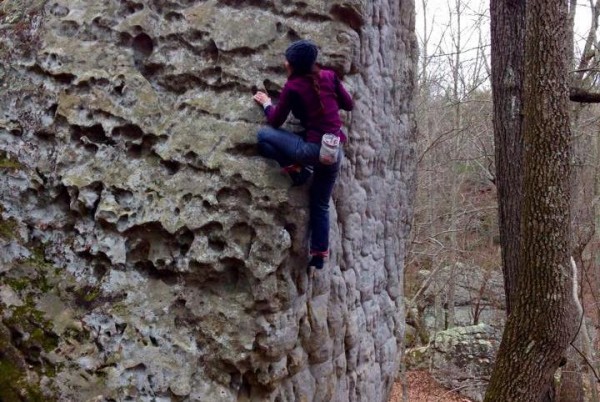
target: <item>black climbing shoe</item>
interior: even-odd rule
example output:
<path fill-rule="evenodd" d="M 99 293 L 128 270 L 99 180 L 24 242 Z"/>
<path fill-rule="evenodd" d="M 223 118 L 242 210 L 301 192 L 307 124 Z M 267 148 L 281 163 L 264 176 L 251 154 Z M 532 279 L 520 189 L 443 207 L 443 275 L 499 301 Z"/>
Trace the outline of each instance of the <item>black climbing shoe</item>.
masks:
<path fill-rule="evenodd" d="M 300 186 L 304 184 L 308 181 L 312 174 L 313 173 L 312 168 L 308 167 L 304 167 L 298 172 L 290 172 L 289 175 L 293 182 L 292 186 Z"/>
<path fill-rule="evenodd" d="M 310 261 L 309 263 L 309 267 L 314 267 L 317 269 L 323 269 L 324 265 L 324 257 L 319 255 L 314 255 L 316 256 L 312 256 Z"/>

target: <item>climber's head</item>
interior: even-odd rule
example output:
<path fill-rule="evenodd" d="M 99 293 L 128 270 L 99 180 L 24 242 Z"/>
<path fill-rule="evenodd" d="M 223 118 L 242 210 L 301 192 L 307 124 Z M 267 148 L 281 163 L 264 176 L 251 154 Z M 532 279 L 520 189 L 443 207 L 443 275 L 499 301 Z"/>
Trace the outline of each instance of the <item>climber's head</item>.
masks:
<path fill-rule="evenodd" d="M 310 73 L 316 61 L 318 53 L 318 48 L 311 40 L 300 40 L 291 44 L 287 49 L 285 53 L 286 62 L 286 66 L 293 74 L 302 75 Z"/>

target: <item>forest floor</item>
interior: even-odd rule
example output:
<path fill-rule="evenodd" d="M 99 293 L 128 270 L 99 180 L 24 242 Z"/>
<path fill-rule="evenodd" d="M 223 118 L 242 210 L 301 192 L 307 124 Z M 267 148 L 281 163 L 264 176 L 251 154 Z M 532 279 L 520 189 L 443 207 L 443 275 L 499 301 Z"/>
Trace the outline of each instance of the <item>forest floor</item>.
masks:
<path fill-rule="evenodd" d="M 438 384 L 427 371 L 411 371 L 407 373 L 408 387 L 408 402 L 471 402 L 471 400 L 461 396 L 457 393 L 447 389 Z M 391 397 L 389 402 L 402 402 L 402 386 L 399 381 L 394 384 Z"/>

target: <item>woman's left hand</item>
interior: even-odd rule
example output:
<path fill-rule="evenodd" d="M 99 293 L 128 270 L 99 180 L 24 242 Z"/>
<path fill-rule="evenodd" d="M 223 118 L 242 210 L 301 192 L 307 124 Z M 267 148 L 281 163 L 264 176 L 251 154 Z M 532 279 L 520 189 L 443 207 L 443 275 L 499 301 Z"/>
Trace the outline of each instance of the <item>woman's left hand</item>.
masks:
<path fill-rule="evenodd" d="M 266 104 L 271 104 L 271 99 L 266 93 L 259 91 L 258 91 L 253 97 L 254 100 L 262 106 L 263 106 Z"/>

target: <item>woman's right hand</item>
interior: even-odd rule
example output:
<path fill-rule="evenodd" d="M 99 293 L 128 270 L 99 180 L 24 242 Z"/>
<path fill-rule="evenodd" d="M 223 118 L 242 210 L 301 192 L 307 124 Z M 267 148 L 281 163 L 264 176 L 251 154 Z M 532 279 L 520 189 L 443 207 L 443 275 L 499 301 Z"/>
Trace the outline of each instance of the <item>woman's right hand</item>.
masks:
<path fill-rule="evenodd" d="M 254 100 L 262 106 L 268 105 L 271 104 L 271 99 L 266 93 L 259 91 L 253 96 Z"/>

